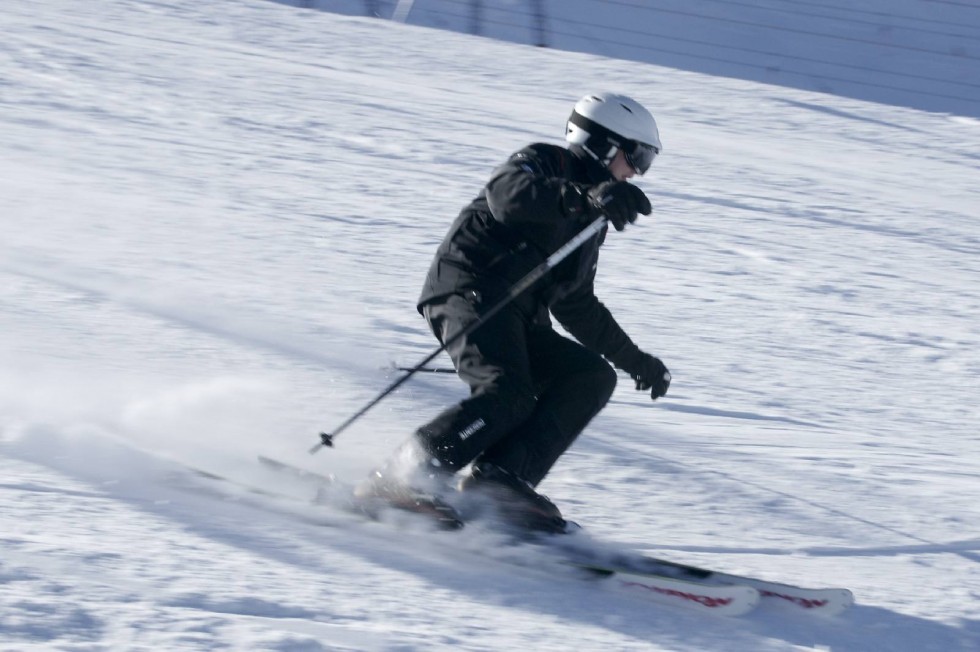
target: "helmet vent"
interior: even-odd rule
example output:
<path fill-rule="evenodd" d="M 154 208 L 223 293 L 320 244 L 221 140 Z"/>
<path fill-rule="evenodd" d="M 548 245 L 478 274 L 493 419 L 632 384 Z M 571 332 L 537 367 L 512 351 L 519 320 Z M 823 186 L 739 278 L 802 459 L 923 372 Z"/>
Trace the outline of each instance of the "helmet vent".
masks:
<path fill-rule="evenodd" d="M 632 109 L 628 106 L 625 104 L 621 103 L 620 105 L 627 111 L 632 114 L 633 113 L 634 113 Z"/>

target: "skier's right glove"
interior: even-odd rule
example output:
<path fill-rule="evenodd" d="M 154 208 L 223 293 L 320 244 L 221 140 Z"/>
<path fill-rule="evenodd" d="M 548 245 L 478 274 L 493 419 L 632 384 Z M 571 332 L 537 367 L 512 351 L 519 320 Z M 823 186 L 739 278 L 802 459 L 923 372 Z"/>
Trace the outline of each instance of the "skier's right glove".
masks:
<path fill-rule="evenodd" d="M 594 216 L 604 215 L 612 224 L 617 231 L 623 231 L 627 224 L 633 224 L 637 218 L 638 214 L 649 215 L 652 210 L 650 201 L 641 189 L 625 181 L 609 180 L 592 187 L 587 191 L 587 201 Z"/>
<path fill-rule="evenodd" d="M 640 353 L 639 357 L 632 363 L 627 371 L 636 383 L 636 389 L 642 391 L 650 390 L 652 401 L 665 395 L 670 385 L 671 375 L 669 371 L 661 360 L 647 353 Z"/>

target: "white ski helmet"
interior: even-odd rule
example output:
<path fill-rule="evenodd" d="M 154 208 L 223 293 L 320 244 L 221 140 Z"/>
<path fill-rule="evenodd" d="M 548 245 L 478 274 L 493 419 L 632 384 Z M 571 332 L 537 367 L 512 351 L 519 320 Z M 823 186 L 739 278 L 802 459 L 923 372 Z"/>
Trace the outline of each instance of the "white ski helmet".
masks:
<path fill-rule="evenodd" d="M 655 119 L 642 105 L 627 96 L 613 93 L 602 93 L 585 96 L 576 103 L 567 123 L 565 138 L 568 143 L 578 145 L 604 165 L 608 165 L 622 148 L 628 162 L 638 174 L 642 175 L 647 171 L 662 147 Z"/>

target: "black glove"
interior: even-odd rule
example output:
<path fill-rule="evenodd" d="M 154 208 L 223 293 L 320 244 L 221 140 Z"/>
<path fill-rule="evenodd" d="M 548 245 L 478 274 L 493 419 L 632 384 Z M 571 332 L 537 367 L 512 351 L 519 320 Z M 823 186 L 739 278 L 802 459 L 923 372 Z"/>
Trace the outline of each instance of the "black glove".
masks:
<path fill-rule="evenodd" d="M 651 397 L 653 401 L 666 394 L 670 384 L 671 376 L 669 371 L 661 360 L 649 354 L 641 353 L 639 358 L 631 365 L 628 372 L 636 383 L 636 389 L 642 391 L 651 390 Z"/>
<path fill-rule="evenodd" d="M 648 215 L 653 211 L 649 200 L 641 189 L 625 181 L 608 180 L 589 189 L 587 193 L 587 199 L 593 214 L 606 216 L 617 231 L 623 231 L 626 225 L 634 223 L 638 214 Z"/>

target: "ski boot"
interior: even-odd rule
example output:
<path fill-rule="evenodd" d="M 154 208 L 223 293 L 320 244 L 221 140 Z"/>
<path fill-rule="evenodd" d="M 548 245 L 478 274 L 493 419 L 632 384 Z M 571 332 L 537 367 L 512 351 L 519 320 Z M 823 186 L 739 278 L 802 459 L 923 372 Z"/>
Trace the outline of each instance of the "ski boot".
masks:
<path fill-rule="evenodd" d="M 475 495 L 488 500 L 491 507 L 505 524 L 527 533 L 565 534 L 575 529 L 574 524 L 564 519 L 556 506 L 546 497 L 536 492 L 530 484 L 507 470 L 490 463 L 482 462 L 474 465 L 470 474 L 460 482 L 459 489 L 462 493 Z"/>
<path fill-rule="evenodd" d="M 458 511 L 446 501 L 439 497 L 439 489 L 448 485 L 447 473 L 437 470 L 417 471 L 413 473 L 397 472 L 390 465 L 372 472 L 367 479 L 355 488 L 354 497 L 356 507 L 375 520 L 380 520 L 384 509 L 389 508 L 422 516 L 433 522 L 438 529 L 447 530 L 456 530 L 462 528 L 464 523 Z"/>

